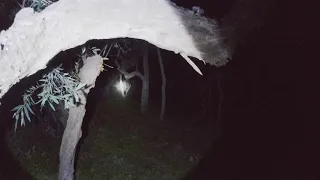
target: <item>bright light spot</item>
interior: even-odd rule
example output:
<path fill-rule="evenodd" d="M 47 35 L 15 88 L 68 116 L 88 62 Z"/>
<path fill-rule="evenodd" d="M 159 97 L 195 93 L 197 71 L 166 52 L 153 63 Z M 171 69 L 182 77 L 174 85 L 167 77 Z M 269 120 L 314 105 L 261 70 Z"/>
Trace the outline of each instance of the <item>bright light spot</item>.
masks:
<path fill-rule="evenodd" d="M 130 84 L 125 81 L 123 81 L 120 79 L 115 85 L 116 88 L 118 92 L 120 92 L 124 98 L 126 96 L 127 94 L 127 93 L 129 90 L 131 86 Z"/>

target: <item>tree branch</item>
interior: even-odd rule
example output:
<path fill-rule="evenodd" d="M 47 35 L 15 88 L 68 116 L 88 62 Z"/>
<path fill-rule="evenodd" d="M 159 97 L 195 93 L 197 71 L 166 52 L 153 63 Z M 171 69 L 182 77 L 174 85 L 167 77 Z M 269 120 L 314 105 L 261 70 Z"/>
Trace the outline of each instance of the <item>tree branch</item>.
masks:
<path fill-rule="evenodd" d="M 143 82 L 144 76 L 137 70 L 130 72 L 130 73 L 125 70 L 126 69 L 121 68 L 121 67 L 118 61 L 116 59 L 115 63 L 117 67 L 117 69 L 120 73 L 124 75 L 124 77 L 128 80 L 136 76 L 139 77 Z"/>
<path fill-rule="evenodd" d="M 94 39 L 110 39 L 114 38 L 125 37 L 145 40 L 157 46 L 157 47 L 178 53 L 182 53 L 190 57 L 194 57 L 215 65 L 223 65 L 227 62 L 226 58 L 229 56 L 228 49 L 223 46 L 224 42 L 220 35 L 220 31 L 215 21 L 202 16 L 198 16 L 187 10 L 178 7 L 169 1 L 161 0 L 135 0 L 135 3 L 126 3 L 126 1 L 108 0 L 82 1 L 77 1 L 76 7 L 74 1 L 66 0 L 59 0 L 48 7 L 39 13 L 34 13 L 34 10 L 30 8 L 23 8 L 16 14 L 14 22 L 10 28 L 0 32 L 0 43 L 2 47 L 0 51 L 0 98 L 16 83 L 25 77 L 29 76 L 46 67 L 47 63 L 60 52 L 83 44 L 89 40 Z M 106 22 L 104 17 L 112 17 Z"/>
<path fill-rule="evenodd" d="M 17 4 L 21 7 L 19 8 L 23 8 L 27 5 L 25 5 L 27 0 L 22 0 L 22 4 L 19 4 L 17 1 Z"/>

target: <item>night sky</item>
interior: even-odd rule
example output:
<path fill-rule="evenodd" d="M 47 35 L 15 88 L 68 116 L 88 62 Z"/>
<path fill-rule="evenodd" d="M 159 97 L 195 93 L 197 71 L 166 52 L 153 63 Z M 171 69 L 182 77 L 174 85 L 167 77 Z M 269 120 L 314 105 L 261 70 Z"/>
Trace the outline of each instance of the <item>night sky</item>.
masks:
<path fill-rule="evenodd" d="M 319 167 L 319 143 L 312 138 L 307 138 L 307 134 L 317 138 L 320 134 L 313 131 L 307 126 L 306 119 L 312 117 L 309 113 L 302 116 L 308 107 L 297 103 L 302 96 L 297 83 L 303 81 L 298 76 L 303 70 L 296 70 L 296 63 L 312 55 L 303 53 L 305 49 L 305 44 L 312 41 L 301 36 L 302 27 L 291 28 L 293 19 L 300 21 L 306 13 L 297 14 L 293 9 L 299 7 L 303 10 L 301 4 L 286 4 L 282 2 L 268 1 L 260 0 L 261 3 L 271 4 L 260 27 L 251 32 L 246 36 L 245 41 L 241 41 L 234 53 L 232 59 L 226 66 L 218 68 L 204 64 L 196 59 L 195 62 L 204 73 L 203 77 L 199 75 L 180 57 L 168 51 L 162 51 L 165 69 L 168 81 L 168 112 L 173 111 L 187 112 L 195 115 L 201 111 L 201 102 L 204 97 L 202 90 L 212 86 L 212 109 L 208 115 L 207 122 L 217 116 L 217 102 L 219 98 L 217 83 L 219 77 L 224 95 L 222 113 L 222 136 L 212 144 L 212 148 L 200 162 L 197 168 L 189 173 L 188 179 L 227 179 L 231 176 L 270 176 L 264 179 L 290 179 L 289 177 L 301 177 L 301 179 L 317 179 Z M 189 1 L 175 0 L 177 5 L 189 8 L 197 4 L 204 9 L 205 16 L 217 19 L 223 29 L 222 17 L 229 13 L 236 0 Z M 159 104 L 161 81 L 157 60 L 150 63 L 151 71 L 151 103 Z M 156 59 L 155 47 L 150 47 L 150 59 Z M 133 89 L 131 93 L 132 98 L 139 98 L 139 89 Z M 20 165 L 7 157 L 10 167 L 18 167 Z M 2 158 L 7 151 L 6 149 L 1 155 L 0 165 L 4 165 Z M 139 87 L 139 81 L 133 81 L 135 86 Z M 6 25 L 2 24 L 1 28 L 5 29 Z M 3 125 L 0 130 L 5 132 Z M 91 99 L 98 98 L 92 95 Z M 4 144 L 2 137 L 0 143 Z M 89 104 L 94 101 L 89 99 Z M 97 87 L 102 86 L 98 82 Z"/>

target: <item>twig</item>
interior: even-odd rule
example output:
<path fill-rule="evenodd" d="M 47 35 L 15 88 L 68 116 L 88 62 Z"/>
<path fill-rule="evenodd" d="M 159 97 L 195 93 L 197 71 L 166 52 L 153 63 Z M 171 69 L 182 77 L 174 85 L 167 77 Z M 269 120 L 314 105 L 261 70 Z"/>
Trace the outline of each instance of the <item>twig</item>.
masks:
<path fill-rule="evenodd" d="M 121 67 L 118 61 L 116 59 L 115 63 L 117 67 L 117 69 L 120 73 L 124 75 L 124 76 L 127 80 L 132 78 L 136 76 L 138 76 L 142 81 L 144 78 L 144 77 L 140 72 L 136 70 L 137 71 L 130 72 L 130 73 L 123 69 Z"/>

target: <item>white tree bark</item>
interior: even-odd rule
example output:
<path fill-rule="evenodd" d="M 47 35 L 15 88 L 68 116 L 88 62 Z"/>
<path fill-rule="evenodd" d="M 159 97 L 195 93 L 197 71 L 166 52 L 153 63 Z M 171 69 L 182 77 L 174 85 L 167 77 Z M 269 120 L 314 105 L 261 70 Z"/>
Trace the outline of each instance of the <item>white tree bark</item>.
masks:
<path fill-rule="evenodd" d="M 78 142 L 82 135 L 81 127 L 86 110 L 85 105 L 86 107 L 86 97 L 89 92 L 95 85 L 96 78 L 99 76 L 103 62 L 102 57 L 97 55 L 83 60 L 85 65 L 81 69 L 79 75 L 81 83 L 87 84 L 89 86 L 84 92 L 80 91 L 81 97 L 80 95 L 81 105 L 74 107 L 69 108 L 69 115 L 66 127 L 63 136 L 61 144 L 59 158 L 60 162 L 59 167 L 59 175 L 58 180 L 74 180 L 74 160 L 77 146 Z"/>
<path fill-rule="evenodd" d="M 0 53 L 0 99 L 10 88 L 10 87 L 26 76 L 30 76 L 39 70 L 45 68 L 48 61 L 60 52 L 83 44 L 87 41 L 93 39 L 107 39 L 125 37 L 143 39 L 163 49 L 185 54 L 216 65 L 224 65 L 228 56 L 228 49 L 223 47 L 219 31 L 214 21 L 200 16 L 195 15 L 189 11 L 177 7 L 166 0 L 96 0 L 60 0 L 39 13 L 33 12 L 32 8 L 23 8 L 16 16 L 13 24 L 8 30 L 0 32 L 0 42 L 1 46 Z"/>

